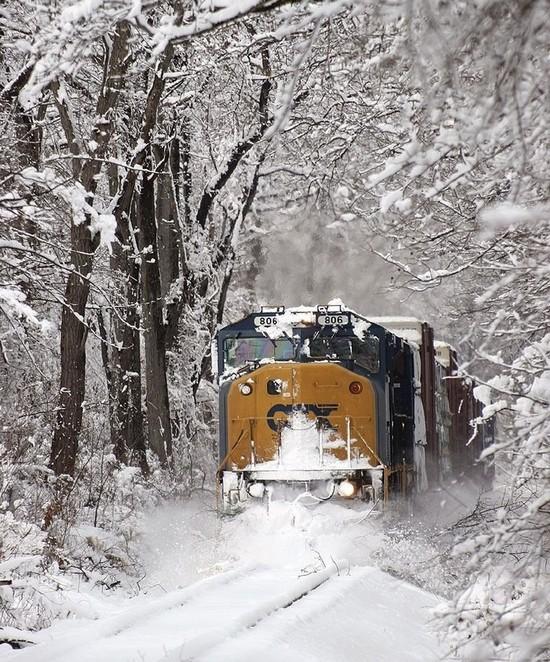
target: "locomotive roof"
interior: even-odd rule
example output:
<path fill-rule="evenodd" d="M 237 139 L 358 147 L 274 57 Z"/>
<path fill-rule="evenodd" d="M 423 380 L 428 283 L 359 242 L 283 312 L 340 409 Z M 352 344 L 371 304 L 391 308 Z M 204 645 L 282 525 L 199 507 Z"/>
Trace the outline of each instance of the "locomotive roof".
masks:
<path fill-rule="evenodd" d="M 240 320 L 221 329 L 224 332 L 242 332 L 253 328 L 258 332 L 275 339 L 284 335 L 291 335 L 291 328 L 314 326 L 323 326 L 352 327 L 354 332 L 359 336 L 374 323 L 343 304 L 344 303 L 330 303 L 325 305 L 288 307 L 280 306 L 263 306 Z"/>
<path fill-rule="evenodd" d="M 422 326 L 424 322 L 416 318 L 411 317 L 388 316 L 384 317 L 374 317 L 369 319 L 387 329 L 408 342 L 411 342 L 420 347 L 422 344 Z"/>
<path fill-rule="evenodd" d="M 292 329 L 303 327 L 318 326 L 339 328 L 343 333 L 351 331 L 361 339 L 369 329 L 376 334 L 384 333 L 397 336 L 409 343 L 417 345 L 421 345 L 421 330 L 423 322 L 415 318 L 409 317 L 367 317 L 358 313 L 339 300 L 334 300 L 325 305 L 288 307 L 282 306 L 264 306 L 232 324 L 220 329 L 220 333 L 225 336 L 235 333 L 252 332 L 267 336 L 274 339 L 292 335 Z"/>
<path fill-rule="evenodd" d="M 368 319 L 378 324 L 389 330 L 409 343 L 414 343 L 420 347 L 422 344 L 422 326 L 429 323 L 417 318 L 402 316 L 389 316 L 385 317 L 373 317 Z M 450 344 L 441 340 L 434 340 L 435 358 L 443 366 L 448 368 L 451 364 L 452 357 L 456 352 L 455 348 Z"/>

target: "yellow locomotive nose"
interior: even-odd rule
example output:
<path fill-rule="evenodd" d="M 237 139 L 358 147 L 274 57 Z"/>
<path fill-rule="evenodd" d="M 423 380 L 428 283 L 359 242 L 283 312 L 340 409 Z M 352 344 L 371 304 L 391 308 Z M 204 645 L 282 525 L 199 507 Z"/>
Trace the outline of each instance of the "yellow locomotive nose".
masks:
<path fill-rule="evenodd" d="M 335 466 L 346 461 L 352 465 L 378 466 L 376 440 L 376 397 L 374 388 L 369 379 L 360 376 L 335 363 L 296 363 L 286 362 L 266 364 L 238 379 L 232 384 L 227 397 L 228 449 L 227 467 L 236 470 L 258 469 L 262 464 L 276 463 L 288 469 L 291 456 L 299 457 L 301 469 Z M 310 466 L 304 467 L 304 458 Z"/>

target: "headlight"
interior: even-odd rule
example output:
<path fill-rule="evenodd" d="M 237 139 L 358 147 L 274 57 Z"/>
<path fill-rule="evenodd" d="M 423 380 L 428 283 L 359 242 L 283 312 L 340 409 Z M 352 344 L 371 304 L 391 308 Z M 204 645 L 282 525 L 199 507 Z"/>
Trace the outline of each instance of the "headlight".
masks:
<path fill-rule="evenodd" d="M 248 493 L 251 497 L 259 499 L 263 498 L 265 491 L 265 485 L 260 482 L 255 483 L 250 483 L 247 488 Z"/>
<path fill-rule="evenodd" d="M 346 479 L 346 480 L 342 481 L 338 486 L 338 494 L 345 498 L 349 498 L 354 495 L 356 491 L 356 487 L 354 483 Z"/>
<path fill-rule="evenodd" d="M 244 383 L 239 386 L 240 393 L 246 396 L 246 395 L 250 395 L 252 392 L 252 387 L 249 383 Z"/>

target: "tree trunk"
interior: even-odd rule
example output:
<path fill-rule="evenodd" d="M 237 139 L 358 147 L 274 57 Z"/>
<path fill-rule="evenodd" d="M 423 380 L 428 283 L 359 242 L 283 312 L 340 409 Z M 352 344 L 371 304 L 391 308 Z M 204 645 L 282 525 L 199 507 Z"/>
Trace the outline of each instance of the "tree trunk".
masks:
<path fill-rule="evenodd" d="M 111 263 L 113 274 L 121 279 L 121 298 L 123 302 L 118 314 L 111 314 L 111 323 L 113 343 L 111 366 L 113 413 L 111 421 L 111 438 L 117 459 L 122 462 L 137 463 L 145 474 L 148 473 L 141 401 L 141 370 L 138 304 L 139 300 L 139 266 L 135 260 L 129 259 L 127 251 L 129 232 L 125 232 L 126 236 L 122 244 L 114 247 Z M 128 228 L 127 222 L 118 224 L 119 229 L 123 224 Z"/>
<path fill-rule="evenodd" d="M 160 169 L 156 181 L 156 220 L 158 241 L 159 263 L 162 296 L 165 300 L 170 293 L 173 284 L 176 284 L 179 276 L 179 265 L 181 241 L 181 232 L 177 210 L 175 195 L 174 181 L 171 169 L 173 159 L 171 153 L 175 150 L 171 145 L 163 149 L 156 145 L 155 152 L 156 167 Z"/>
<path fill-rule="evenodd" d="M 142 256 L 142 301 L 146 372 L 146 401 L 149 445 L 157 454 L 162 464 L 167 465 L 172 449 L 172 442 L 166 369 L 166 328 L 164 323 L 160 273 L 158 259 L 157 230 L 155 220 L 155 208 L 154 181 L 148 176 L 144 174 L 138 204 L 138 218 Z"/>
<path fill-rule="evenodd" d="M 73 475 L 75 466 L 79 435 L 82 421 L 82 404 L 85 392 L 86 345 L 87 329 L 84 319 L 90 288 L 88 277 L 92 271 L 93 254 L 98 245 L 93 241 L 87 224 L 72 226 L 71 235 L 73 249 L 71 253 L 72 261 L 75 271 L 71 273 L 68 279 L 65 292 L 65 304 L 62 311 L 61 330 L 61 378 L 60 397 L 57 415 L 57 424 L 54 434 L 51 451 L 50 464 L 56 475 L 66 474 Z"/>
<path fill-rule="evenodd" d="M 94 254 L 99 245 L 100 235 L 97 231 L 93 236 L 90 230 L 90 219 L 88 215 L 80 224 L 71 224 L 71 263 L 74 270 L 68 277 L 62 314 L 60 344 L 61 358 L 60 398 L 50 458 L 50 465 L 57 475 L 74 473 L 78 447 L 78 438 L 82 422 L 82 405 L 85 393 L 86 346 L 87 328 L 84 320 L 90 288 L 89 277 L 92 271 Z M 104 82 L 96 106 L 96 121 L 90 134 L 97 146 L 95 154 L 98 160 L 86 160 L 83 165 L 79 158 L 72 162 L 73 174 L 80 182 L 92 204 L 97 185 L 97 176 L 101 169 L 101 160 L 106 154 L 114 127 L 113 121 L 105 122 L 107 111 L 112 118 L 124 81 L 122 74 L 127 66 L 128 44 L 130 25 L 124 21 L 118 25 L 109 51 L 104 61 Z M 61 123 L 70 146 L 76 146 L 76 133 L 64 97 L 58 95 L 59 85 L 55 80 L 50 87 L 55 95 Z"/>
<path fill-rule="evenodd" d="M 183 239 L 188 237 L 191 223 L 191 216 L 190 199 L 191 195 L 190 150 L 189 120 L 184 117 L 181 138 L 175 138 L 172 142 L 169 155 L 169 172 L 173 210 L 174 223 L 172 240 L 174 244 L 172 256 L 172 284 L 176 285 L 169 300 L 166 304 L 166 344 L 167 350 L 174 350 L 177 345 L 180 319 L 184 304 L 184 293 L 187 289 L 183 284 L 189 276 L 189 272 L 183 247 Z M 182 217 L 180 222 L 180 210 L 176 202 L 181 199 L 181 211 Z M 160 199 L 163 194 L 158 190 L 157 194 Z M 165 261 L 162 257 L 161 262 Z"/>

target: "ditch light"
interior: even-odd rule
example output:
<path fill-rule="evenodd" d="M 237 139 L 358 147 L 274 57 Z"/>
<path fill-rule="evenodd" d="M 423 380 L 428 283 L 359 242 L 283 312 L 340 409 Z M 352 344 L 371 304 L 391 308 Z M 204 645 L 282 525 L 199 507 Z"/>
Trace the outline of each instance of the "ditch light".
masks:
<path fill-rule="evenodd" d="M 356 485 L 352 482 L 347 479 L 338 484 L 338 494 L 342 497 L 346 498 L 350 498 L 354 496 L 356 492 Z"/>

